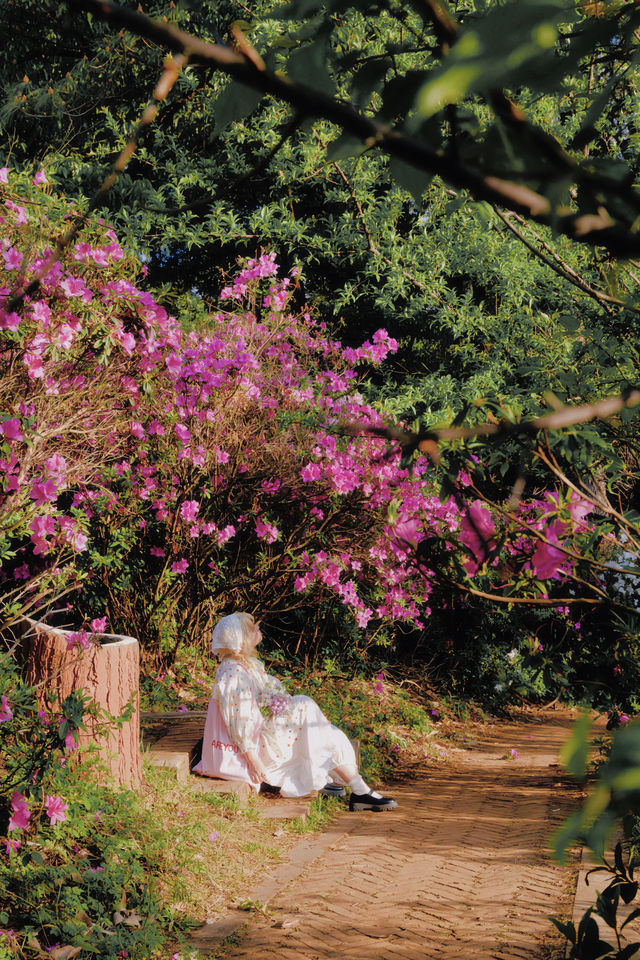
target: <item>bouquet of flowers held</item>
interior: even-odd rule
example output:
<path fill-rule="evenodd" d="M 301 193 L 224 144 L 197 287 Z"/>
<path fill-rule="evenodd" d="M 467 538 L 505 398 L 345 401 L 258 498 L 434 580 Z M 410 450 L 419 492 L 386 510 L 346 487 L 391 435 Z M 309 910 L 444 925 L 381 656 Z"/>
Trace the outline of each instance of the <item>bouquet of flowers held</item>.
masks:
<path fill-rule="evenodd" d="M 262 704 L 261 709 L 262 714 L 267 718 L 276 718 L 284 715 L 287 711 L 290 705 L 292 698 L 289 694 L 276 694 L 271 696 Z"/>

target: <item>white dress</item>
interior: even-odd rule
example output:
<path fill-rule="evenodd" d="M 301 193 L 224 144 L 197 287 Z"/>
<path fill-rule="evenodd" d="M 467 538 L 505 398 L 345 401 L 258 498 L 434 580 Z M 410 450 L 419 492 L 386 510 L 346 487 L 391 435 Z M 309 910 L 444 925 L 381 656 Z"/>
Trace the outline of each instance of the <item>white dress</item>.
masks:
<path fill-rule="evenodd" d="M 251 658 L 246 665 L 227 657 L 217 668 L 212 696 L 216 700 L 232 741 L 244 752 L 258 746 L 259 755 L 265 766 L 268 784 L 279 787 L 282 797 L 303 796 L 324 786 L 330 778 L 330 772 L 338 766 L 346 764 L 358 769 L 353 747 L 344 732 L 329 722 L 312 698 L 305 696 L 290 696 L 277 678 L 267 674 L 261 661 Z"/>

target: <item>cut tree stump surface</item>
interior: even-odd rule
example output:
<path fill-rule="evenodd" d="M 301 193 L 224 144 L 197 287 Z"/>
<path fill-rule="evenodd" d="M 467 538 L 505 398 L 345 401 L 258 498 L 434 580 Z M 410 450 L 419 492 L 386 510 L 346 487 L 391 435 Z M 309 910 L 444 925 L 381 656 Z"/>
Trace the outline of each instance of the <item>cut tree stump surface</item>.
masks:
<path fill-rule="evenodd" d="M 470 751 L 460 751 L 421 780 L 393 787 L 389 792 L 399 800 L 398 809 L 387 813 L 340 814 L 325 833 L 302 840 L 290 853 L 288 863 L 279 868 L 256 889 L 247 893 L 247 899 L 269 907 L 264 913 L 235 911 L 196 930 L 190 945 L 204 951 L 214 949 L 222 937 L 239 930 L 235 943 L 222 947 L 224 960 L 334 960 L 338 956 L 343 960 L 542 960 L 564 954 L 564 941 L 547 919 L 551 914 L 567 921 L 571 916 L 578 863 L 577 854 L 567 867 L 559 867 L 548 854 L 549 835 L 577 805 L 580 793 L 563 776 L 557 764 L 558 750 L 570 732 L 571 716 L 548 713 L 483 729 Z M 518 759 L 502 759 L 516 749 Z"/>

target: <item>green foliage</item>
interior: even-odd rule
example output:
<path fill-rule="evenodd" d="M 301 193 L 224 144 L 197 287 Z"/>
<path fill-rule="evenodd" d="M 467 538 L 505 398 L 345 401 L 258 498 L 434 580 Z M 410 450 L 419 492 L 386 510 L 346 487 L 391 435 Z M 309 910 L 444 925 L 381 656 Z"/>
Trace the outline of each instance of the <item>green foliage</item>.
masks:
<path fill-rule="evenodd" d="M 553 845 L 556 856 L 562 858 L 571 846 L 581 838 L 599 858 L 604 856 L 608 839 L 615 824 L 620 819 L 636 815 L 640 802 L 640 721 L 628 722 L 629 718 L 625 717 L 625 724 L 615 732 L 605 762 L 599 767 L 597 780 L 583 806 L 570 817 L 556 833 L 553 840 Z M 574 731 L 570 745 L 565 752 L 565 762 L 580 773 L 584 768 L 584 759 L 587 754 L 588 727 L 583 719 Z"/>
<path fill-rule="evenodd" d="M 594 960 L 605 955 L 613 960 L 630 960 L 640 946 L 640 942 L 628 939 L 639 934 L 624 929 L 640 916 L 640 909 L 627 910 L 625 920 L 618 916 L 619 906 L 629 906 L 638 894 L 638 884 L 634 877 L 636 862 L 633 850 L 625 864 L 622 843 L 615 846 L 613 864 L 603 860 L 603 865 L 590 870 L 587 875 L 587 884 L 594 873 L 605 873 L 609 879 L 607 886 L 597 894 L 595 907 L 589 907 L 580 920 L 577 929 L 573 922 L 564 923 L 555 918 L 550 919 L 569 942 L 566 956 L 572 960 Z M 604 940 L 595 916 L 601 919 L 615 937 L 614 943 Z"/>
<path fill-rule="evenodd" d="M 199 315 L 238 256 L 253 255 L 266 243 L 289 268 L 305 254 L 305 281 L 299 292 L 352 344 L 384 325 L 401 343 L 390 383 L 374 382 L 372 390 L 382 406 L 396 417 L 421 416 L 431 423 L 458 413 L 465 402 L 489 395 L 531 411 L 548 388 L 564 400 L 585 399 L 622 388 L 637 379 L 636 314 L 623 308 L 634 296 L 635 282 L 625 266 L 599 262 L 546 229 L 520 228 L 535 251 L 528 250 L 485 203 L 473 204 L 462 192 L 452 199 L 438 179 L 431 183 L 404 162 L 362 148 L 326 120 L 291 127 L 288 107 L 195 64 L 184 70 L 153 128 L 108 198 L 109 214 L 130 248 L 146 256 L 150 282 L 173 283 L 166 291 L 169 308 L 186 304 Z M 314 83 L 397 125 L 416 129 L 434 151 L 439 147 L 472 166 L 519 177 L 532 187 L 560 191 L 551 142 L 572 140 L 595 164 L 615 164 L 622 149 L 632 167 L 637 148 L 632 106 L 633 8 L 623 3 L 619 16 L 594 17 L 566 3 L 522 3 L 454 6 L 463 25 L 449 55 L 438 58 L 438 32 L 413 9 L 359 4 L 345 12 L 303 3 L 279 8 L 261 1 L 243 28 L 268 65 L 304 79 L 314 62 Z M 49 15 L 32 16 L 30 1 L 7 6 L 5 13 L 20 40 L 4 55 L 4 139 L 15 141 L 10 163 L 44 162 L 51 178 L 71 197 L 90 193 L 133 126 L 161 69 L 162 51 L 128 32 L 119 37 L 99 20 L 78 14 L 64 18 L 59 3 L 49 0 Z M 242 4 L 180 4 L 169 13 L 170 21 L 204 39 L 229 42 L 232 24 L 247 17 Z M 494 114 L 496 83 L 514 91 L 531 118 L 531 125 Z M 424 124 L 419 105 L 448 83 L 447 106 Z M 579 205 L 589 210 L 598 204 L 587 178 L 580 184 Z M 617 297 L 623 306 L 611 307 L 589 295 L 585 286 Z M 607 54 L 590 70 L 590 52 Z"/>
<path fill-rule="evenodd" d="M 12 715 L 0 724 L 3 784 L 0 799 L 0 830 L 7 835 L 5 855 L 0 863 L 0 923 L 13 950 L 40 950 L 71 946 L 117 960 L 126 949 L 131 957 L 145 957 L 163 938 L 157 922 L 160 906 L 158 895 L 148 883 L 156 867 L 142 838 L 152 822 L 137 796 L 129 792 L 117 792 L 97 785 L 95 769 L 87 759 L 81 773 L 76 766 L 77 731 L 83 728 L 85 715 L 97 713 L 80 693 L 72 693 L 56 709 L 39 711 L 34 690 L 23 683 L 6 654 L 2 669 L 2 688 Z M 28 822 L 17 827 L 8 819 L 23 802 L 29 810 Z M 104 718 L 95 727 L 97 733 L 104 728 Z M 50 811 L 57 808 L 61 815 L 56 819 Z"/>

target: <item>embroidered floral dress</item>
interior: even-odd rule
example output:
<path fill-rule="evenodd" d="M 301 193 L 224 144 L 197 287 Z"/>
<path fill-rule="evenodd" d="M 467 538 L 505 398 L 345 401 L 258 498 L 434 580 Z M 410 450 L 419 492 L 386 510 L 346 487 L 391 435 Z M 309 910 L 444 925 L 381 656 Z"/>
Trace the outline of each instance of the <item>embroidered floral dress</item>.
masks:
<path fill-rule="evenodd" d="M 302 796 L 325 785 L 333 769 L 344 764 L 356 767 L 354 750 L 344 732 L 330 723 L 313 700 L 305 696 L 290 696 L 277 678 L 267 674 L 261 661 L 252 658 L 245 664 L 228 657 L 218 666 L 211 699 L 217 702 L 232 741 L 243 752 L 257 748 L 271 785 L 278 786 L 283 797 Z"/>

